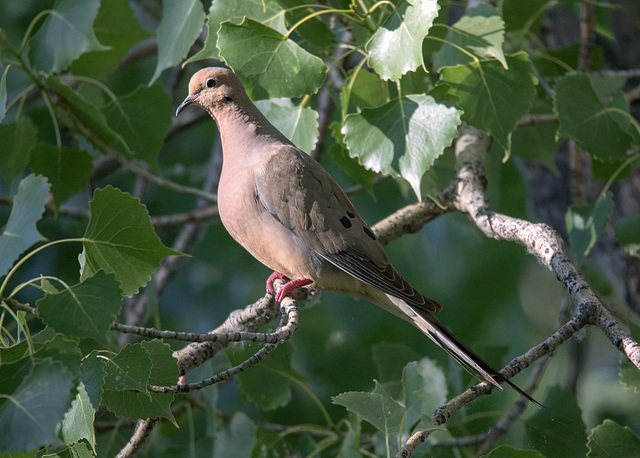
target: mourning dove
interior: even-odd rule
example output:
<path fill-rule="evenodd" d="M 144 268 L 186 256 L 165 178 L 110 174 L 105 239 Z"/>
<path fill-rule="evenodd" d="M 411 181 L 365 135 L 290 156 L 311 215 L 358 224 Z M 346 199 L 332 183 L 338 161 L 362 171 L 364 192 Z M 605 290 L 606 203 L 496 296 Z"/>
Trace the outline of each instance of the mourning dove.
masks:
<path fill-rule="evenodd" d="M 473 370 L 494 386 L 500 387 L 498 381 L 506 381 L 522 394 L 530 398 L 460 341 L 436 319 L 433 313 L 441 310 L 441 305 L 419 293 L 395 270 L 376 236 L 358 213 L 343 190 L 317 161 L 299 149 L 272 125 L 250 100 L 241 82 L 231 70 L 224 68 L 205 68 L 194 74 L 189 83 L 189 94 L 178 108 L 176 116 L 188 105 L 198 105 L 207 111 L 217 123 L 222 142 L 223 164 L 218 191 L 219 216 L 231 236 L 263 264 L 274 270 L 267 283 L 267 291 L 273 293 L 273 281 L 277 278 L 287 280 L 276 296 L 277 304 L 294 289 L 313 283 L 315 289 L 340 292 L 362 297 L 416 326 L 462 365 Z"/>

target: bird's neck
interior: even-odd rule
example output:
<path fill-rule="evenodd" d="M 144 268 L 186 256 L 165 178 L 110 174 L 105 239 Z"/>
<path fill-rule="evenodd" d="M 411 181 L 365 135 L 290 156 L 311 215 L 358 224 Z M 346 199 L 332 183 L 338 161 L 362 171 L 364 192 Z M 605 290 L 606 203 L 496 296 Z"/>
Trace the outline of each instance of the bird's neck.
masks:
<path fill-rule="evenodd" d="M 281 143 L 289 144 L 289 140 L 272 125 L 253 103 L 246 101 L 249 103 L 238 104 L 232 103 L 223 108 L 225 112 L 220 116 L 215 116 L 221 137 L 223 152 L 231 152 L 249 157 L 258 154 L 264 149 L 259 147 L 266 144 Z"/>

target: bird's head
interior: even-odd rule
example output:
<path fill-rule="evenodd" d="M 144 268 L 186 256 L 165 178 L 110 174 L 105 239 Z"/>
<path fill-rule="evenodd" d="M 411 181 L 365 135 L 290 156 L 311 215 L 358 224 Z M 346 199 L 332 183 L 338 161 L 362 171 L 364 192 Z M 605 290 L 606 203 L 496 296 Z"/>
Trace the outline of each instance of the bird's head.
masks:
<path fill-rule="evenodd" d="M 230 69 L 219 67 L 210 67 L 201 70 L 194 74 L 191 79 L 189 85 L 189 94 L 177 109 L 176 116 L 185 108 L 190 105 L 195 104 L 205 109 L 212 115 L 217 112 L 219 108 L 231 102 L 239 102 L 239 98 L 247 98 L 245 90 L 242 84 L 236 75 Z"/>

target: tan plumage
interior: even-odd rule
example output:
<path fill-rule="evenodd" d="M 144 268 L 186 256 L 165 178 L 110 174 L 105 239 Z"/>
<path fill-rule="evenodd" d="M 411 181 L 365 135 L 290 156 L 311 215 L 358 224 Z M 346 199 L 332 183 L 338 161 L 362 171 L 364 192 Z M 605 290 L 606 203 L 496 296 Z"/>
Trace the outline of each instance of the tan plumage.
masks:
<path fill-rule="evenodd" d="M 250 100 L 238 78 L 230 70 L 222 68 L 205 68 L 192 76 L 189 86 L 189 95 L 177 110 L 177 114 L 190 104 L 196 104 L 208 111 L 218 124 L 223 150 L 223 167 L 218 190 L 218 203 L 221 220 L 233 238 L 266 266 L 293 280 L 309 279 L 318 290 L 336 291 L 364 297 L 377 305 L 414 324 L 460 363 L 480 374 L 485 380 L 498 387 L 503 378 L 489 365 L 453 336 L 433 315 L 442 306 L 418 292 L 394 270 L 381 244 L 353 206 L 344 192 L 318 162 L 300 150 L 271 125 Z"/>

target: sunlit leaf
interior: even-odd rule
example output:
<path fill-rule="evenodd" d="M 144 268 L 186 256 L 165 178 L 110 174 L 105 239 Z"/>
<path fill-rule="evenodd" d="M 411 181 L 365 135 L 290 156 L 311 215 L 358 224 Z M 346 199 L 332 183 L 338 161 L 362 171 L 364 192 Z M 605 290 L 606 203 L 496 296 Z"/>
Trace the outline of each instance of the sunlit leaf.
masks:
<path fill-rule="evenodd" d="M 442 81 L 452 87 L 449 93 L 458 98 L 457 106 L 465 112 L 462 117 L 463 121 L 494 136 L 506 152 L 507 159 L 510 151 L 510 134 L 519 119 L 528 112 L 535 96 L 535 90 L 532 69 L 525 53 L 519 53 L 506 58 L 509 69 L 505 69 L 499 62 L 494 60 L 454 67 L 446 67 L 442 69 Z"/>
<path fill-rule="evenodd" d="M 616 121 L 614 114 L 600 101 L 592 87 L 588 76 L 583 74 L 574 74 L 560 78 L 555 85 L 556 98 L 555 103 L 555 108 L 559 118 L 559 135 L 573 140 L 582 148 L 600 160 L 609 161 L 624 159 L 626 152 L 630 146 L 631 138 Z"/>
<path fill-rule="evenodd" d="M 0 160 L 0 171 L 7 182 L 9 182 L 21 175 L 29 162 L 30 152 L 35 146 L 37 142 L 38 129 L 30 118 L 24 118 L 21 120 L 8 124 L 0 125 L 0 145 L 2 145 L 2 160 Z"/>
<path fill-rule="evenodd" d="M 200 0 L 163 0 L 162 18 L 156 34 L 158 38 L 158 61 L 149 85 L 153 84 L 164 70 L 177 64 L 185 58 L 191 47 L 201 32 L 206 17 Z"/>
<path fill-rule="evenodd" d="M 387 436 L 399 433 L 401 424 L 405 413 L 405 408 L 392 398 L 376 380 L 373 392 L 350 392 L 342 393 L 332 398 L 334 404 L 342 405 L 349 411 L 358 414 L 366 421 L 370 423 Z"/>
<path fill-rule="evenodd" d="M 84 0 L 80 3 L 76 0 L 57 0 L 41 27 L 31 39 L 29 57 L 34 66 L 45 73 L 58 73 L 67 69 L 75 59 L 87 52 L 108 49 L 99 42 L 94 33 L 93 26 L 100 4 L 100 0 Z"/>
<path fill-rule="evenodd" d="M 606 419 L 603 423 L 593 429 L 588 438 L 587 446 L 589 450 L 587 454 L 587 458 L 609 458 L 613 456 L 626 457 L 640 456 L 640 438 L 627 426 L 622 426 L 610 419 Z"/>
<path fill-rule="evenodd" d="M 276 2 L 270 1 L 264 4 L 263 0 L 244 0 L 240 2 L 236 0 L 216 0 L 212 2 L 207 19 L 208 35 L 203 48 L 197 53 L 186 61 L 184 65 L 190 62 L 206 59 L 221 59 L 219 53 L 217 46 L 218 32 L 221 23 L 228 20 L 235 24 L 240 24 L 245 17 L 261 23 L 283 34 L 287 33 L 285 25 L 285 16 L 282 7 Z"/>
<path fill-rule="evenodd" d="M 120 289 L 113 275 L 108 274 L 103 271 L 99 271 L 78 284 L 54 294 L 47 294 L 36 302 L 40 317 L 48 324 L 58 331 L 68 335 L 84 338 L 92 338 L 103 344 L 107 345 L 107 338 L 106 334 L 120 309 L 122 298 Z"/>
<path fill-rule="evenodd" d="M 94 198 L 90 205 L 91 218 L 84 236 L 84 250 L 81 259 L 82 280 L 90 277 L 100 270 L 114 274 L 125 296 L 134 294 L 151 279 L 151 275 L 166 256 L 179 254 L 163 245 L 154 231 L 146 207 L 130 195 L 110 186 L 95 191 Z"/>
<path fill-rule="evenodd" d="M 286 99 L 278 99 L 262 100 L 255 103 L 258 108 L 273 125 L 299 148 L 309 154 L 315 147 L 318 137 L 318 113 L 311 108 L 300 105 L 294 105 L 291 100 Z"/>
<path fill-rule="evenodd" d="M 489 58 L 497 59 L 506 69 L 507 64 L 502 47 L 504 40 L 504 23 L 497 9 L 490 5 L 484 4 L 467 10 L 464 16 L 449 29 L 444 44 L 436 55 L 434 65 L 441 68 L 449 66 L 464 65 L 472 62 L 473 58 L 461 50 L 463 50 L 482 60 Z"/>
<path fill-rule="evenodd" d="M 439 11 L 437 0 L 396 0 L 393 6 L 387 6 L 393 9 L 386 20 L 370 39 L 365 48 L 369 54 L 369 62 L 372 68 L 384 79 L 399 80 L 402 75 L 423 65 L 422 43 Z"/>
<path fill-rule="evenodd" d="M 360 113 L 347 116 L 342 132 L 352 157 L 358 158 L 361 164 L 370 170 L 404 178 L 410 183 L 417 196 L 421 198 L 420 187 L 421 179 L 424 174 L 457 136 L 457 127 L 460 123 L 460 114 L 458 110 L 436 103 L 432 97 L 424 95 L 408 95 L 377 108 L 364 110 Z"/>
<path fill-rule="evenodd" d="M 31 169 L 36 173 L 46 176 L 51 185 L 51 191 L 58 207 L 68 198 L 82 189 L 89 181 L 93 168 L 92 158 L 86 151 L 78 150 L 41 143 L 32 150 L 30 160 Z"/>
<path fill-rule="evenodd" d="M 43 239 L 42 235 L 38 232 L 36 225 L 43 215 L 46 201 L 50 186 L 44 177 L 31 174 L 23 179 L 19 185 L 18 192 L 14 198 L 10 216 L 8 221 L 0 237 L 0 277 L 5 275 L 23 252 L 37 242 Z"/>
<path fill-rule="evenodd" d="M 66 412 L 62 423 L 61 434 L 63 440 L 68 446 L 81 440 L 85 440 L 92 447 L 95 453 L 95 432 L 93 427 L 94 415 L 98 406 L 92 406 L 83 383 L 79 383 L 75 399 L 71 402 L 71 408 Z"/>
<path fill-rule="evenodd" d="M 227 21 L 222 23 L 218 38 L 218 46 L 221 55 L 239 76 L 252 99 L 288 97 L 299 97 L 316 93 L 325 79 L 326 67 L 321 59 L 311 54 L 280 32 L 250 19 L 246 19 L 239 25 Z"/>

